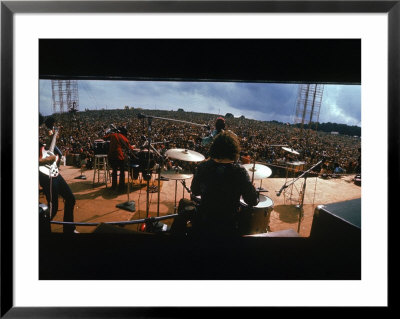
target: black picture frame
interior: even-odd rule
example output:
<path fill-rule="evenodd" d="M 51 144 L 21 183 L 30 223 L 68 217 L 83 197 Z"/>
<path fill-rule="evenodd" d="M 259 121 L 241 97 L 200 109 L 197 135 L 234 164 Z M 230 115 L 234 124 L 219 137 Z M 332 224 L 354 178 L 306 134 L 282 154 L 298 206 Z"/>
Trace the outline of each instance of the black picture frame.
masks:
<path fill-rule="evenodd" d="M 16 13 L 82 13 L 155 12 L 163 12 L 167 13 L 180 12 L 184 13 L 189 12 L 246 12 L 251 13 L 258 12 L 281 13 L 299 12 L 322 13 L 388 13 L 388 106 L 389 110 L 388 125 L 388 163 L 389 167 L 388 182 L 389 192 L 388 196 L 389 212 L 393 198 L 393 187 L 399 176 L 398 170 L 399 156 L 399 130 L 398 126 L 400 94 L 399 80 L 400 66 L 400 1 L 278 1 L 153 1 L 149 2 L 135 1 L 1 1 L 1 8 L 1 190 L 1 316 L 9 318 L 23 318 L 27 317 L 50 318 L 56 317 L 61 318 L 75 317 L 80 318 L 102 318 L 116 317 L 120 318 L 135 317 L 183 317 L 193 310 L 182 308 L 155 308 L 71 307 L 48 308 L 36 307 L 13 307 L 13 223 L 12 219 L 13 159 L 12 155 L 13 145 L 13 87 L 13 17 Z M 223 314 L 223 309 L 213 309 L 215 315 Z"/>

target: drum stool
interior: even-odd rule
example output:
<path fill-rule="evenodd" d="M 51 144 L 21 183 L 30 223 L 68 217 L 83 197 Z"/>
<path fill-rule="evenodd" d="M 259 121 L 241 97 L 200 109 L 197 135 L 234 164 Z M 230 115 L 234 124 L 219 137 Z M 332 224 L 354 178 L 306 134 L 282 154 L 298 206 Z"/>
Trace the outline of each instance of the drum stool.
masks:
<path fill-rule="evenodd" d="M 107 188 L 107 184 L 108 180 L 110 177 L 108 160 L 108 156 L 106 155 L 95 155 L 94 163 L 93 167 L 94 171 L 93 178 L 93 186 L 94 186 L 96 175 L 97 173 L 97 182 L 100 182 L 100 175 L 102 174 L 104 178 L 104 182 Z"/>

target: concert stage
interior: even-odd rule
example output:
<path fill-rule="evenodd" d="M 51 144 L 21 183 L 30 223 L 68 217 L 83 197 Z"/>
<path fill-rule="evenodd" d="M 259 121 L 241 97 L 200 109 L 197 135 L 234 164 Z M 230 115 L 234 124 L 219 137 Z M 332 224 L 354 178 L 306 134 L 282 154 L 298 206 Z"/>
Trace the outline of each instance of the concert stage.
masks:
<path fill-rule="evenodd" d="M 100 223 L 123 222 L 146 218 L 147 200 L 146 183 L 140 184 L 138 179 L 133 184 L 128 199 L 135 202 L 135 213 L 116 206 L 128 201 L 127 193 L 115 194 L 104 184 L 96 183 L 93 187 L 93 171 L 83 171 L 84 179 L 79 178 L 81 170 L 73 167 L 61 166 L 61 173 L 75 194 L 76 202 L 74 213 L 76 223 L 96 223 L 92 226 L 77 225 L 78 234 L 62 235 L 62 224 L 51 224 L 52 234 L 39 237 L 39 279 L 104 280 L 205 280 L 222 279 L 235 280 L 340 279 L 361 280 L 361 229 L 349 224 L 338 214 L 331 214 L 331 207 L 341 210 L 348 209 L 348 203 L 357 202 L 355 215 L 360 214 L 361 188 L 352 181 L 353 175 L 335 179 L 307 178 L 306 190 L 303 203 L 304 216 L 299 225 L 299 211 L 297 207 L 302 180 L 297 180 L 292 189 L 288 187 L 277 197 L 277 193 L 288 180 L 284 178 L 264 178 L 261 187 L 269 191 L 262 193 L 274 202 L 269 225 L 270 231 L 261 236 L 254 233 L 251 237 L 223 238 L 212 241 L 172 236 L 167 232 L 153 233 L 138 231 L 143 224 L 132 224 L 122 227 Z M 159 211 L 159 216 L 174 214 L 175 198 L 175 186 L 177 186 L 177 204 L 182 197 L 189 198 L 188 192 L 183 190 L 181 182 L 161 181 Z M 157 217 L 158 192 L 150 192 L 149 197 L 149 217 Z M 54 221 L 63 221 L 63 201 L 60 197 L 59 212 Z M 174 219 L 161 220 L 164 225 L 171 225 Z M 40 202 L 45 203 L 44 195 L 39 195 Z M 327 210 L 321 209 L 319 205 L 327 205 Z M 260 186 L 261 180 L 256 180 L 256 187 Z M 191 180 L 186 179 L 186 184 L 189 188 Z M 263 225 L 264 219 L 255 219 Z"/>
<path fill-rule="evenodd" d="M 324 205 L 361 198 L 361 187 L 354 184 L 353 179 L 355 175 L 349 175 L 338 178 L 323 179 L 318 177 L 307 177 L 306 188 L 303 205 L 304 213 L 299 225 L 299 214 L 300 210 L 296 205 L 300 204 L 301 191 L 304 179 L 300 179 L 291 186 L 287 188 L 278 197 L 277 193 L 286 182 L 290 183 L 293 179 L 279 178 L 268 178 L 253 181 L 256 187 L 260 186 L 269 192 L 262 193 L 273 201 L 273 208 L 270 219 L 270 231 L 274 232 L 291 229 L 297 232 L 302 237 L 310 237 L 315 208 L 319 205 Z M 93 186 L 93 170 L 84 170 L 82 173 L 87 179 L 77 179 L 81 174 L 81 170 L 72 166 L 60 166 L 60 172 L 69 185 L 76 198 L 74 213 L 75 222 L 84 223 L 101 223 L 125 221 L 147 218 L 147 183 L 138 179 L 133 181 L 130 185 L 129 201 L 135 201 L 135 212 L 120 208 L 116 206 L 128 201 L 128 192 L 118 193 L 111 191 L 111 181 L 107 185 L 97 182 L 97 176 Z M 182 197 L 190 199 L 190 194 L 183 187 L 179 180 L 161 181 L 159 207 L 156 175 L 153 174 L 150 187 L 149 198 L 148 218 L 174 214 L 175 200 L 175 187 L 177 187 L 176 196 L 176 205 Z M 53 221 L 63 221 L 63 199 L 59 197 L 59 212 Z M 77 226 L 77 230 L 81 233 L 92 233 L 97 226 Z M 62 224 L 51 224 L 52 232 L 62 232 Z M 124 229 L 138 230 L 141 224 L 124 225 Z M 44 197 L 41 193 L 38 200 L 42 203 L 47 203 Z M 172 224 L 173 218 L 161 221 L 168 225 Z M 190 188 L 191 178 L 185 180 L 186 186 Z"/>

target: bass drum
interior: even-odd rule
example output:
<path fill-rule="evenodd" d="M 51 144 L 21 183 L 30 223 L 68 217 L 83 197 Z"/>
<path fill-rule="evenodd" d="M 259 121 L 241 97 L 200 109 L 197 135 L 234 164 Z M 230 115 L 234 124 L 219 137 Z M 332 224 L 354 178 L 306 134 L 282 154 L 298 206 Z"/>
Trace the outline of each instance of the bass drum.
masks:
<path fill-rule="evenodd" d="M 239 231 L 241 235 L 247 235 L 264 233 L 269 231 L 269 225 L 271 213 L 273 209 L 274 203 L 271 198 L 261 194 L 259 196 L 259 201 L 258 206 L 250 207 L 244 202 L 241 197 L 240 202 L 241 208 L 239 214 Z"/>

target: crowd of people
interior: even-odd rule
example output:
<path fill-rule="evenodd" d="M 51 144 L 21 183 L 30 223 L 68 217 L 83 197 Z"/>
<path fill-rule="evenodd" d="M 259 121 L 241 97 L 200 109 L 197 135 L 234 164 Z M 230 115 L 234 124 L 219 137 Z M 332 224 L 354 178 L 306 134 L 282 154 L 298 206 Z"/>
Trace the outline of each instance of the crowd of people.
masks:
<path fill-rule="evenodd" d="M 65 156 L 72 155 L 77 159 L 73 164 L 79 166 L 83 159 L 89 170 L 92 166 L 94 155 L 94 142 L 104 137 L 111 124 L 126 129 L 126 138 L 135 149 L 142 149 L 150 137 L 154 148 L 162 155 L 167 149 L 182 148 L 199 152 L 208 158 L 210 145 L 202 142 L 214 133 L 217 116 L 213 114 L 208 114 L 180 111 L 146 110 L 132 108 L 120 110 L 90 110 L 74 113 L 53 114 L 60 129 L 57 146 Z M 228 118 L 224 119 L 227 128 L 237 135 L 241 148 L 240 157 L 245 164 L 254 160 L 273 166 L 283 166 L 286 162 L 294 160 L 305 162 L 304 169 L 311 167 L 323 159 L 326 171 L 332 173 L 336 172 L 352 174 L 360 171 L 360 158 L 361 138 L 351 136 L 337 135 L 311 130 L 302 130 L 291 125 L 273 121 L 267 122 L 241 118 Z M 283 145 L 300 153 L 295 155 L 284 150 Z M 138 114 L 143 114 L 154 118 L 139 118 Z"/>
<path fill-rule="evenodd" d="M 59 194 L 65 199 L 64 216 L 64 233 L 77 233 L 73 223 L 75 198 L 71 190 L 61 175 L 57 172 L 53 176 L 52 169 L 63 156 L 75 159 L 75 165 L 82 167 L 83 162 L 89 170 L 99 149 L 97 145 L 106 145 L 109 141 L 107 152 L 112 173 L 112 190 L 124 191 L 127 159 L 138 167 L 143 166 L 142 175 L 145 179 L 149 172 L 150 159 L 144 162 L 140 155 L 150 154 L 149 143 L 151 147 L 153 165 L 158 164 L 166 169 L 179 168 L 185 170 L 189 170 L 194 174 L 191 189 L 194 196 L 199 195 L 201 199 L 198 211 L 192 221 L 193 225 L 192 234 L 200 237 L 231 236 L 240 235 L 239 218 L 239 200 L 242 196 L 247 205 L 254 206 L 258 203 L 258 194 L 245 168 L 238 164 L 261 163 L 271 166 L 278 166 L 296 162 L 303 162 L 303 170 L 314 167 L 321 177 L 333 176 L 345 173 L 360 173 L 361 157 L 361 144 L 359 138 L 329 134 L 308 130 L 301 130 L 288 124 L 251 120 L 243 118 L 224 117 L 201 113 L 148 110 L 144 111 L 135 109 L 123 109 L 54 114 L 46 119 L 39 113 L 39 166 L 44 168 L 39 175 L 39 181 L 50 206 L 50 220 L 57 214 Z M 197 152 L 203 155 L 205 160 L 200 162 L 179 161 L 165 156 L 169 149 L 185 149 Z M 45 153 L 50 146 L 50 153 Z M 186 225 L 185 219 L 181 225 Z"/>

